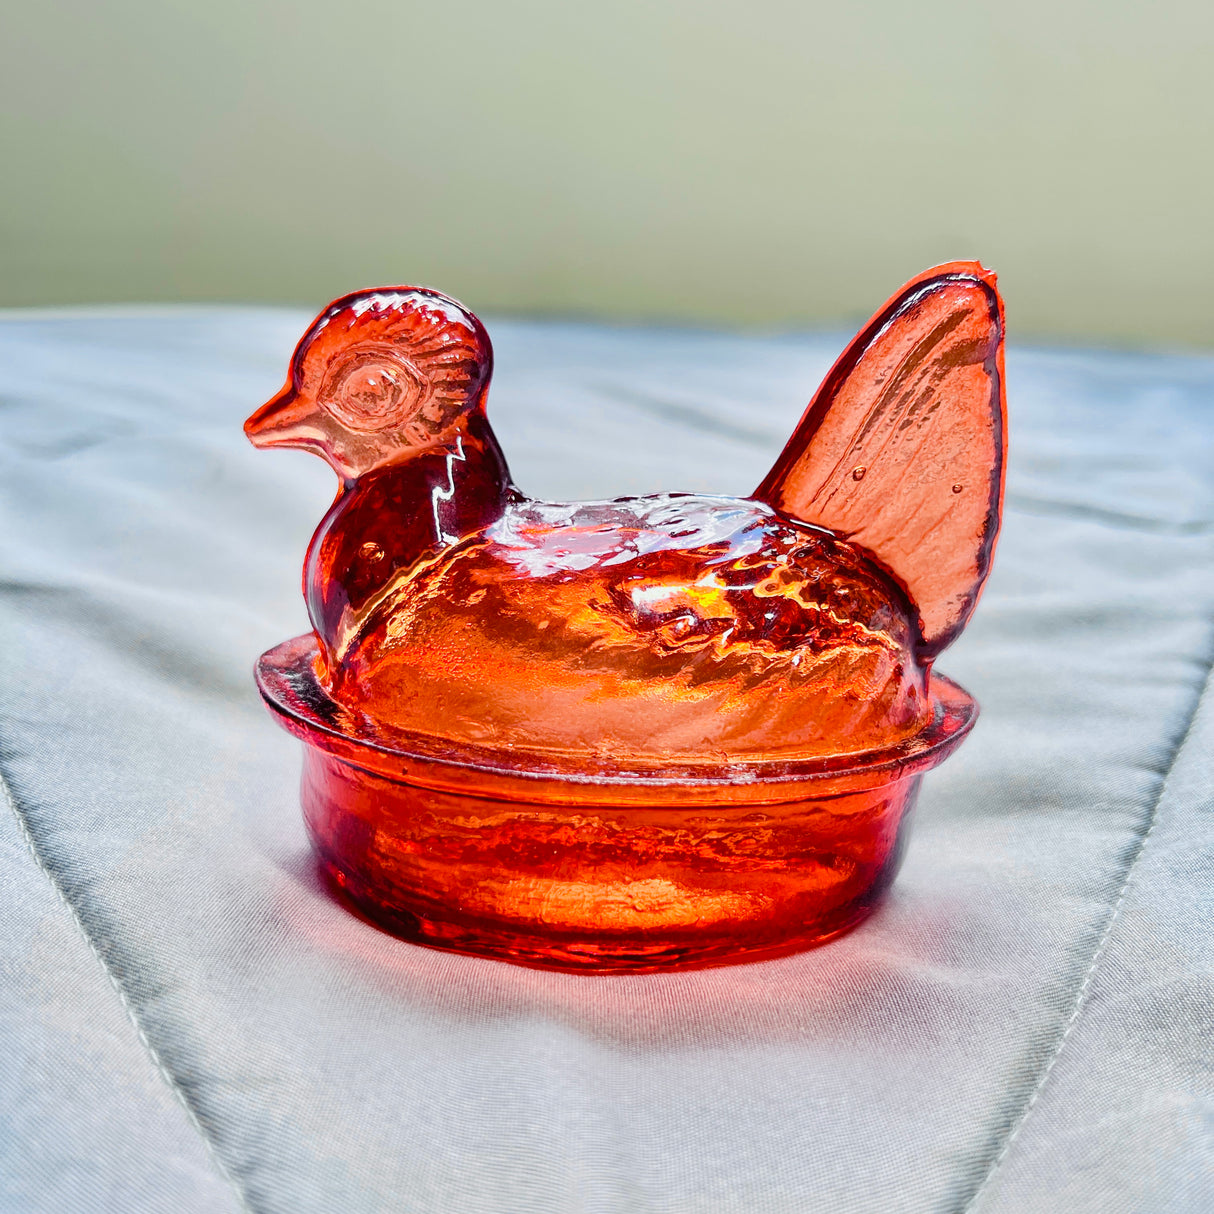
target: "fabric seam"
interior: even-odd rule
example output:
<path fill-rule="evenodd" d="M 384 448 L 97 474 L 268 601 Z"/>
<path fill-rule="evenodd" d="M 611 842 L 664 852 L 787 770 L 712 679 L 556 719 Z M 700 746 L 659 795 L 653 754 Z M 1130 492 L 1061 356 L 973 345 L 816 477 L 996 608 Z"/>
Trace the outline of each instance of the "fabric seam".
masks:
<path fill-rule="evenodd" d="M 1129 860 L 1116 898 L 1108 915 L 1095 949 L 1074 997 L 1072 1010 L 1020 1114 L 1009 1128 L 1005 1142 L 994 1158 L 972 1195 L 961 1209 L 961 1214 L 971 1214 L 998 1172 L 1031 1114 L 1047 1084 L 1054 1067 L 1087 1007 L 1088 991 L 1101 962 L 1131 886 L 1137 865 L 1145 851 L 1159 818 L 1159 810 L 1168 789 L 1176 763 L 1187 744 L 1214 677 L 1214 655 L 1206 663 L 1205 677 L 1185 726 L 1171 754 L 1157 794 L 1152 804 L 1148 821 Z"/>
<path fill-rule="evenodd" d="M 218 1155 L 214 1140 L 202 1123 L 181 1086 L 146 1033 L 130 998 L 114 971 L 90 935 L 76 908 L 66 894 L 60 882 L 42 856 L 28 823 L 21 811 L 7 776 L 0 764 L 0 789 L 13 815 L 31 858 L 49 883 L 57 898 L 67 911 L 89 951 L 98 963 L 116 994 L 141 1043 L 159 1074 L 185 1112 L 187 1120 L 200 1137 L 208 1155 L 220 1176 L 227 1182 L 236 1196 L 239 1208 L 247 1214 L 255 1214 L 242 1188 Z"/>

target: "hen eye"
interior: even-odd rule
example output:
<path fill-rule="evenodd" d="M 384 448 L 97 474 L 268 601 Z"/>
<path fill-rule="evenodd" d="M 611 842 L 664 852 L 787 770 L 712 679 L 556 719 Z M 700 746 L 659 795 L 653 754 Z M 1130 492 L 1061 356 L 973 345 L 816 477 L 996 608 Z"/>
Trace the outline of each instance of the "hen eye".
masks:
<path fill-rule="evenodd" d="M 400 401 L 400 387 L 395 373 L 389 368 L 374 365 L 358 369 L 347 376 L 342 385 L 340 392 L 349 406 L 374 417 L 392 408 Z"/>
<path fill-rule="evenodd" d="M 422 383 L 411 369 L 393 360 L 364 356 L 342 364 L 329 377 L 322 395 L 325 404 L 345 424 L 356 430 L 378 430 L 402 424 L 419 403 L 422 395 Z"/>

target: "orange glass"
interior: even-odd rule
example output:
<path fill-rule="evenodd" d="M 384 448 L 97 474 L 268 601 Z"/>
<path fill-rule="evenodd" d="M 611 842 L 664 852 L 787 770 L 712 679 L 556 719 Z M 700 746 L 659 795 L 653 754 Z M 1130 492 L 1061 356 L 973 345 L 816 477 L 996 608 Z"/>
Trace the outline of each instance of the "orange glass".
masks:
<path fill-rule="evenodd" d="M 993 275 L 975 263 L 950 263 L 913 279 L 878 312 L 832 368 L 769 476 L 749 499 L 675 493 L 577 504 L 534 501 L 515 488 L 484 411 L 493 358 L 484 326 L 455 301 L 406 286 L 358 292 L 327 307 L 298 344 L 285 388 L 245 423 L 255 445 L 311 448 L 336 469 L 342 486 L 308 549 L 303 584 L 314 633 L 275 647 L 259 661 L 258 686 L 283 725 L 306 742 L 302 803 L 322 868 L 354 905 L 394 932 L 421 943 L 558 968 L 642 970 L 772 955 L 824 941 L 866 916 L 895 873 L 921 775 L 957 746 L 977 714 L 972 698 L 930 669 L 934 658 L 965 626 L 988 572 L 999 525 L 1004 466 L 1003 311 Z"/>

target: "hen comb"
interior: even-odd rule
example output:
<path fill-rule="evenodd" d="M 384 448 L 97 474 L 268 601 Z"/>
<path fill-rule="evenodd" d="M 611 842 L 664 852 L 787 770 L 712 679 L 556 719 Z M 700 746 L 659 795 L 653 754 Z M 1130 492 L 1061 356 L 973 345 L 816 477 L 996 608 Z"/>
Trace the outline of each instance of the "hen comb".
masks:
<path fill-rule="evenodd" d="M 299 387 L 307 354 L 319 354 L 322 358 L 359 343 L 386 343 L 400 347 L 428 380 L 458 376 L 465 395 L 471 394 L 487 383 L 492 371 L 492 346 L 481 321 L 452 298 L 426 288 L 399 286 L 356 291 L 333 302 L 320 314 L 298 344 L 292 360 L 292 371 Z"/>
<path fill-rule="evenodd" d="M 910 281 L 880 309 L 831 368 L 779 459 L 753 496 L 791 517 L 838 532 L 866 547 L 900 581 L 918 610 L 922 660 L 930 660 L 959 634 L 973 610 L 988 573 L 999 526 L 1005 463 L 1003 309 L 994 274 L 975 262 L 956 262 L 934 268 Z"/>

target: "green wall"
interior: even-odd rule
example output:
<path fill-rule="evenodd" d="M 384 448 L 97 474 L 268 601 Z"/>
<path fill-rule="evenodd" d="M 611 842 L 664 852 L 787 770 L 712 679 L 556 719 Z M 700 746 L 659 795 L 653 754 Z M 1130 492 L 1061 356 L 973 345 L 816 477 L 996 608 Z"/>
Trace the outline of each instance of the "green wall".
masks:
<path fill-rule="evenodd" d="M 178 300 L 256 300 L 316 303 L 356 286 L 405 280 L 442 287 L 478 309 L 776 324 L 850 320 L 868 312 L 906 277 L 937 260 L 976 256 L 1001 272 L 1015 336 L 1214 346 L 1214 6 L 1201 0 L 817 3 L 621 0 L 510 3 L 116 0 L 41 0 L 8 19 L 0 43 L 0 304 Z"/>

